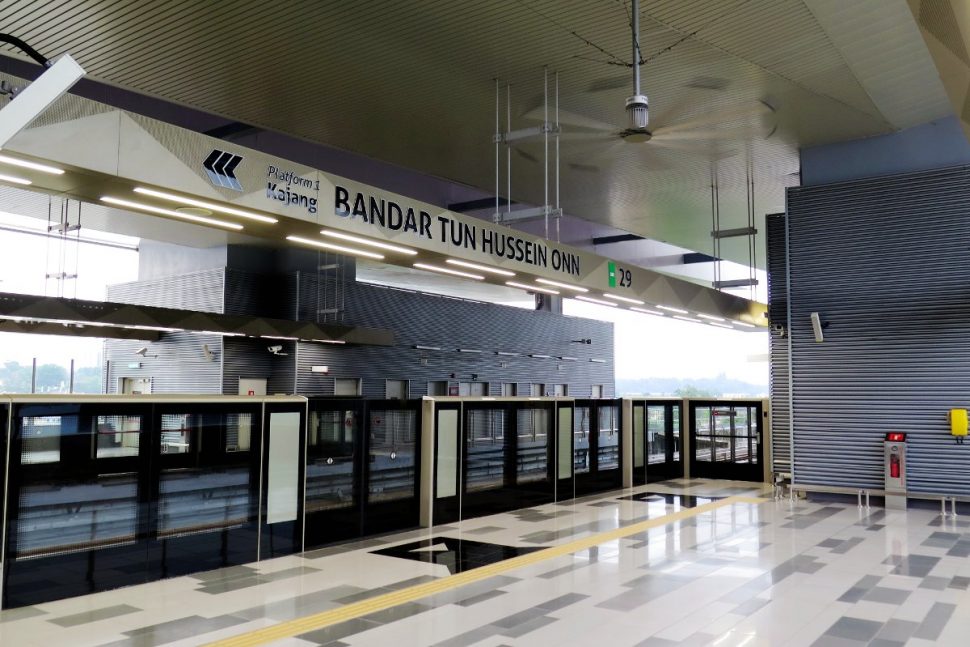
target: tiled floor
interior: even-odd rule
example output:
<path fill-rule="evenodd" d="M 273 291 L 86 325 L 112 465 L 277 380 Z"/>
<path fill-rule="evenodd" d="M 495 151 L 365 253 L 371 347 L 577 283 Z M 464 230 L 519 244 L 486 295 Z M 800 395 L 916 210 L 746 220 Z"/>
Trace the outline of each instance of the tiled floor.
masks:
<path fill-rule="evenodd" d="M 458 525 L 406 533 L 264 562 L 0 613 L 0 643 L 3 647 L 199 645 L 365 600 L 393 591 L 407 593 L 413 587 L 526 552 L 539 561 L 483 580 L 278 640 L 275 645 L 490 647 L 511 646 L 616 646 L 663 647 L 671 645 L 873 647 L 970 644 L 970 520 L 941 518 L 936 510 L 861 510 L 853 504 L 768 501 L 760 504 L 723 502 L 727 496 L 754 492 L 745 484 L 711 481 L 679 481 L 468 521 Z M 674 513 L 691 516 L 548 560 L 535 550 L 567 543 Z M 694 508 L 712 502 L 724 505 L 716 509 Z M 642 496 L 643 492 L 694 497 Z"/>

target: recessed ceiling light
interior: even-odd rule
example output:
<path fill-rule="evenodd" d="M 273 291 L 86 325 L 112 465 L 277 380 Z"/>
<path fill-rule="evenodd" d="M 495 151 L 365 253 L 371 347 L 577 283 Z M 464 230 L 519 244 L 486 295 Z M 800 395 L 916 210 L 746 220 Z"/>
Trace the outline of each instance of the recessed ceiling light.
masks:
<path fill-rule="evenodd" d="M 380 254 L 372 252 L 334 244 L 324 241 L 309 239 L 291 235 L 286 237 L 287 240 L 294 242 L 317 247 L 330 251 L 369 258 L 376 260 L 383 260 L 384 256 Z"/>
<path fill-rule="evenodd" d="M 477 280 L 484 280 L 484 276 L 469 273 L 433 265 L 421 263 L 414 263 L 413 266 L 420 269 L 432 271 Z"/>
<path fill-rule="evenodd" d="M 5 182 L 21 185 L 27 186 L 33 184 L 30 180 L 23 178 L 12 176 L 4 175 L 0 174 L 0 181 Z"/>
<path fill-rule="evenodd" d="M 724 320 L 723 318 L 709 315 L 705 314 L 699 314 L 698 317 L 704 319 L 712 321 L 721 322 L 725 321 Z"/>
<path fill-rule="evenodd" d="M 537 278 L 536 282 L 544 284 L 571 290 L 584 293 L 590 291 L 586 288 L 572 285 L 551 280 L 542 278 Z"/>
<path fill-rule="evenodd" d="M 377 248 L 408 255 L 417 255 L 417 251 L 401 246 L 369 239 L 328 229 L 320 232 L 323 235 Z"/>
<path fill-rule="evenodd" d="M 11 165 L 34 170 L 55 175 L 60 175 L 64 174 L 64 170 L 43 164 L 11 157 L 6 155 L 0 154 L 0 163 Z"/>
<path fill-rule="evenodd" d="M 459 266 L 484 272 L 508 277 L 515 276 L 515 272 L 477 264 L 449 258 L 445 262 L 449 264 Z"/>
<path fill-rule="evenodd" d="M 556 290 L 533 285 L 529 285 L 511 281 L 507 281 L 505 285 L 529 291 L 557 295 L 561 293 Z"/>
<path fill-rule="evenodd" d="M 243 226 L 238 224 L 211 218 L 179 212 L 175 210 L 167 209 L 130 201 L 109 196 L 102 196 L 100 201 L 117 206 L 144 211 L 152 213 L 189 221 L 236 230 L 242 230 Z"/>
<path fill-rule="evenodd" d="M 275 218 L 261 215 L 215 203 L 181 196 L 157 190 L 140 187 L 136 187 L 132 190 L 137 193 L 177 203 L 221 213 L 240 217 L 252 220 L 273 224 L 279 221 Z"/>
<path fill-rule="evenodd" d="M 657 305 L 658 308 L 663 310 L 680 314 L 688 314 L 689 311 L 673 307 L 661 305 Z"/>
<path fill-rule="evenodd" d="M 642 313 L 658 316 L 665 316 L 663 312 L 660 312 L 652 310 L 635 307 L 631 307 L 630 310 Z"/>
<path fill-rule="evenodd" d="M 572 298 L 596 304 L 601 305 L 612 307 L 616 307 L 619 305 L 616 303 L 579 295 L 579 296 L 570 297 Z"/>
<path fill-rule="evenodd" d="M 644 301 L 623 296 L 607 293 L 603 293 L 603 296 L 606 298 L 639 305 L 643 305 L 646 303 Z"/>

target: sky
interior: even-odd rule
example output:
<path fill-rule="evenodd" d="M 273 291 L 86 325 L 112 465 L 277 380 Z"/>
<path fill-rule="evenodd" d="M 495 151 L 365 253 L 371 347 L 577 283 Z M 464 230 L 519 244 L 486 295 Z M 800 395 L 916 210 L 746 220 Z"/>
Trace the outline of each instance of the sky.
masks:
<path fill-rule="evenodd" d="M 566 299 L 564 303 L 564 314 L 614 321 L 615 374 L 618 379 L 654 377 L 691 379 L 723 375 L 754 384 L 768 384 L 768 333 L 729 330 Z M 136 251 L 76 243 L 0 230 L 0 291 L 99 300 L 105 299 L 105 285 L 136 280 L 138 268 Z M 101 339 L 0 333 L 0 363 L 11 360 L 28 365 L 35 356 L 39 363 L 59 363 L 66 366 L 73 357 L 78 367 L 100 365 Z M 0 225 L 44 230 L 45 221 L 0 212 Z M 138 239 L 87 230 L 84 236 L 136 245 Z M 46 273 L 77 273 L 77 279 L 62 281 L 45 278 Z"/>

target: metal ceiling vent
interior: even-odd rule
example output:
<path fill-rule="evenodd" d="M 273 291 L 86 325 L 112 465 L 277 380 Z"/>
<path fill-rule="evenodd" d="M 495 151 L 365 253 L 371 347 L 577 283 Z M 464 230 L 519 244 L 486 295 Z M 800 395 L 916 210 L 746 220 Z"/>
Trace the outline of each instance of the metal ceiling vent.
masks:
<path fill-rule="evenodd" d="M 639 39 L 639 0 L 632 0 L 632 18 L 631 23 L 633 56 L 632 57 L 633 85 L 633 96 L 626 98 L 626 110 L 628 117 L 628 127 L 632 130 L 645 130 L 649 122 L 648 97 L 641 92 L 640 67 L 643 62 L 640 50 Z"/>

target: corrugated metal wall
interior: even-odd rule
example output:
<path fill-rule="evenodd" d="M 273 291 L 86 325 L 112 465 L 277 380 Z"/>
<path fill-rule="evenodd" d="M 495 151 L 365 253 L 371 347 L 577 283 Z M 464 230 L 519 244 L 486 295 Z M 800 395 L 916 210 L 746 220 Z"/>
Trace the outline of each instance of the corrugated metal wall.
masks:
<path fill-rule="evenodd" d="M 119 379 L 125 377 L 139 378 L 151 376 L 153 393 L 222 394 L 222 336 L 188 333 L 166 333 L 159 341 L 151 343 L 135 340 L 105 340 L 105 359 L 107 363 L 107 392 L 116 393 L 119 389 Z M 105 290 L 108 301 L 218 313 L 224 312 L 225 271 L 222 267 L 168 277 L 111 285 Z M 202 344 L 207 344 L 214 357 L 211 361 L 206 359 Z M 134 354 L 141 347 L 149 348 L 144 356 Z M 134 368 L 129 365 L 140 363 L 140 367 Z"/>
<path fill-rule="evenodd" d="M 225 356 L 223 361 L 222 384 L 223 393 L 230 395 L 238 393 L 239 378 L 259 378 L 267 380 L 267 394 L 293 394 L 295 382 L 295 343 L 286 341 L 271 341 L 243 338 L 228 337 L 224 339 Z M 266 350 L 270 344 L 283 346 L 283 350 L 287 355 L 275 355 Z"/>
<path fill-rule="evenodd" d="M 152 393 L 222 394 L 222 372 L 220 359 L 222 354 L 222 337 L 215 335 L 188 333 L 167 333 L 158 342 L 148 342 L 137 340 L 106 340 L 107 380 L 107 393 L 119 393 L 119 377 L 152 378 Z M 202 344 L 207 344 L 214 359 L 207 361 Z M 135 353 L 141 347 L 149 348 L 144 356 Z M 141 366 L 132 368 L 133 363 Z M 236 393 L 235 385 L 231 393 Z"/>
<path fill-rule="evenodd" d="M 798 483 L 882 488 L 882 437 L 889 430 L 909 433 L 909 490 L 970 495 L 970 445 L 956 445 L 948 432 L 947 409 L 970 406 L 970 166 L 949 169 L 789 190 L 791 293 L 791 327 L 795 436 L 795 478 Z M 815 343 L 809 319 L 816 311 L 827 324 L 824 343 Z"/>
<path fill-rule="evenodd" d="M 224 313 L 225 268 L 216 268 L 167 277 L 107 286 L 106 297 L 108 301 L 216 313 Z"/>
<path fill-rule="evenodd" d="M 769 320 L 771 324 L 770 343 L 770 367 L 769 386 L 772 436 L 771 443 L 771 468 L 773 472 L 789 473 L 791 469 L 791 448 L 788 357 L 788 336 L 778 331 L 779 326 L 787 328 L 787 286 L 786 281 L 785 214 L 773 214 L 766 217 L 767 262 L 768 278 Z"/>
<path fill-rule="evenodd" d="M 239 377 L 268 379 L 267 392 L 333 395 L 335 378 L 361 378 L 364 396 L 385 398 L 385 379 L 410 381 L 410 398 L 426 395 L 428 381 L 488 382 L 490 395 L 501 395 L 502 383 L 516 383 L 519 394 L 528 395 L 530 383 L 568 385 L 569 395 L 589 398 L 594 384 L 602 385 L 605 398 L 614 395 L 613 328 L 611 323 L 382 287 L 333 278 L 327 273 L 295 272 L 264 273 L 228 268 L 109 287 L 109 300 L 172 307 L 188 307 L 232 314 L 285 317 L 316 321 L 320 307 L 339 304 L 340 312 L 319 319 L 337 319 L 353 324 L 394 330 L 395 347 L 347 347 L 310 343 L 272 342 L 284 346 L 285 357 L 270 354 L 267 341 L 188 334 L 167 335 L 148 352 L 160 358 L 140 358 L 133 353 L 144 344 L 109 340 L 106 344 L 110 388 L 115 391 L 119 377 L 157 375 L 155 392 L 237 393 Z M 166 357 L 189 357 L 205 343 L 219 353 L 218 360 L 190 373 L 182 364 L 163 362 Z M 313 365 L 329 365 L 330 374 L 310 373 Z M 142 361 L 142 368 L 126 369 L 128 362 Z M 416 345 L 440 347 L 440 351 L 419 350 Z M 516 356 L 499 356 L 496 351 L 520 353 Z M 589 346 L 570 341 L 591 338 Z M 482 350 L 478 353 L 458 352 L 458 348 Z M 547 355 L 551 358 L 531 358 L 529 354 Z M 344 276 L 352 275 L 352 268 L 342 270 Z M 561 360 L 562 355 L 576 360 Z"/>
<path fill-rule="evenodd" d="M 613 361 L 613 327 L 611 323 L 393 289 L 353 282 L 346 286 L 346 321 L 361 325 L 393 329 L 396 336 L 394 348 L 360 347 L 345 348 L 320 344 L 299 344 L 297 367 L 298 393 L 332 395 L 334 379 L 340 377 L 362 377 L 364 396 L 384 397 L 385 379 L 406 379 L 411 381 L 410 397 L 427 395 L 427 381 L 448 381 L 452 384 L 471 381 L 488 382 L 490 395 L 500 395 L 502 383 L 520 383 L 519 394 L 527 394 L 528 383 L 569 384 L 569 395 L 589 397 L 593 384 L 604 384 L 604 396 L 612 397 L 614 392 Z M 312 365 L 325 365 L 331 367 L 328 375 L 310 373 Z M 587 338 L 593 340 L 591 345 L 574 343 L 570 340 Z M 416 345 L 439 347 L 440 351 L 415 349 Z M 521 353 L 517 356 L 498 356 L 497 351 Z M 531 358 L 529 354 L 551 355 L 551 359 Z M 483 351 L 479 353 L 458 352 L 459 348 Z M 603 363 L 589 361 L 593 358 L 607 360 Z M 558 360 L 565 355 L 577 360 Z"/>

